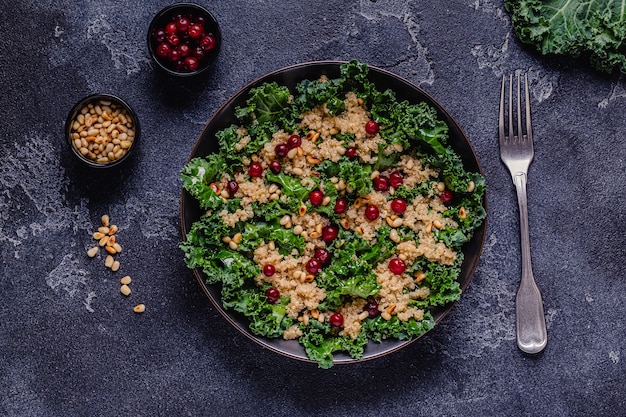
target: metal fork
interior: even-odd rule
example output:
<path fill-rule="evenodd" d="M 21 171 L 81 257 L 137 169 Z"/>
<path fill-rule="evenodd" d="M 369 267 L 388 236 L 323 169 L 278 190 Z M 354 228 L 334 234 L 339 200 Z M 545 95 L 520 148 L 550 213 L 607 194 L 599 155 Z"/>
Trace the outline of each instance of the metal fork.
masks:
<path fill-rule="evenodd" d="M 505 91 L 506 77 L 503 75 L 502 82 L 499 115 L 499 145 L 502 160 L 509 170 L 516 189 L 520 216 L 521 250 L 522 263 L 521 268 L 521 281 L 516 297 L 516 322 L 517 344 L 521 351 L 533 354 L 541 352 L 547 344 L 547 333 L 541 293 L 535 282 L 532 269 L 530 246 L 526 187 L 528 168 L 534 156 L 528 82 L 528 76 L 524 74 L 525 94 L 525 135 L 522 126 L 522 115 L 520 77 L 518 72 L 517 77 L 517 100 L 516 104 L 517 126 L 518 131 L 514 132 L 513 83 L 513 76 L 509 75 L 508 126 L 508 134 L 505 130 Z"/>

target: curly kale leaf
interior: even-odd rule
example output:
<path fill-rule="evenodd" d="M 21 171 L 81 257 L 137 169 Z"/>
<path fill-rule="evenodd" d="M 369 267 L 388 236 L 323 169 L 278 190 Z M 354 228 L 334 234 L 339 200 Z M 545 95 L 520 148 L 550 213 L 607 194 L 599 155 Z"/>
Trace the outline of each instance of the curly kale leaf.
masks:
<path fill-rule="evenodd" d="M 223 199 L 211 188 L 210 184 L 220 179 L 223 173 L 227 171 L 227 166 L 224 157 L 220 154 L 211 154 L 205 158 L 194 158 L 185 166 L 181 172 L 180 176 L 184 189 L 197 199 L 202 209 L 214 209 L 223 205 Z"/>
<path fill-rule="evenodd" d="M 374 318 L 365 320 L 362 324 L 363 333 L 366 333 L 369 338 L 375 342 L 380 342 L 384 339 L 391 338 L 396 338 L 400 340 L 408 340 L 422 335 L 434 327 L 435 323 L 433 318 L 430 312 L 426 311 L 422 320 L 417 320 L 413 318 L 407 321 L 401 321 L 396 315 L 392 316 L 390 320 L 383 319 L 380 315 Z"/>
<path fill-rule="evenodd" d="M 545 55 L 565 55 L 575 57 L 588 57 L 592 65 L 597 69 L 608 72 L 618 69 L 626 74 L 626 0 L 572 0 L 565 2 L 558 0 L 505 0 L 505 7 L 510 14 L 516 36 L 524 43 L 534 45 L 539 52 Z"/>
<path fill-rule="evenodd" d="M 333 335 L 331 325 L 326 321 L 322 323 L 316 320 L 311 320 L 308 326 L 300 326 L 303 334 L 299 339 L 309 359 L 318 362 L 319 367 L 325 369 L 332 367 L 333 363 L 333 353 L 338 352 L 345 352 L 355 359 L 359 359 L 363 357 L 364 347 L 367 343 L 367 338 L 363 332 L 355 339 L 345 336 L 339 336 Z"/>

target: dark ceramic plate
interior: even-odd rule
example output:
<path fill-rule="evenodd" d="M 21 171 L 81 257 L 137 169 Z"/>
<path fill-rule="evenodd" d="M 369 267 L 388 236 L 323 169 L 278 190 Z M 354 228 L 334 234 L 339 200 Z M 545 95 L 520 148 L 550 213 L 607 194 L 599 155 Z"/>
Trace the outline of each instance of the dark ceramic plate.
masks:
<path fill-rule="evenodd" d="M 300 64 L 276 70 L 248 84 L 222 105 L 205 126 L 190 155 L 190 159 L 218 151 L 214 133 L 238 122 L 234 116 L 236 107 L 244 105 L 250 89 L 256 87 L 265 82 L 276 82 L 289 88 L 294 91 L 297 83 L 305 79 L 315 80 L 325 73 L 331 79 L 339 76 L 341 61 L 321 61 Z M 467 137 L 453 117 L 430 95 L 410 82 L 390 72 L 370 66 L 369 78 L 381 91 L 389 88 L 396 92 L 398 100 L 407 100 L 411 102 L 425 102 L 437 109 L 440 118 L 449 125 L 449 143 L 461 157 L 467 170 L 482 173 L 474 151 Z M 216 285 L 206 285 L 203 271 L 195 269 L 194 274 L 202 289 L 219 312 L 239 331 L 262 346 L 278 353 L 300 360 L 309 361 L 302 346 L 296 340 L 270 339 L 256 336 L 250 331 L 248 319 L 238 313 L 224 310 L 220 300 L 220 288 Z M 476 230 L 474 236 L 464 249 L 465 257 L 459 280 L 463 293 L 468 286 L 477 267 L 482 249 L 486 230 L 486 219 L 482 226 Z M 202 211 L 196 201 L 190 194 L 183 190 L 181 197 L 181 226 L 184 240 L 193 223 L 201 217 Z M 408 341 L 386 340 L 381 343 L 370 342 L 365 348 L 363 360 L 373 359 L 405 347 L 417 339 Z M 452 308 L 452 304 L 431 311 L 436 323 L 440 322 Z M 333 356 L 335 364 L 357 362 L 346 354 L 338 353 Z M 486 198 L 484 204 L 486 209 Z"/>

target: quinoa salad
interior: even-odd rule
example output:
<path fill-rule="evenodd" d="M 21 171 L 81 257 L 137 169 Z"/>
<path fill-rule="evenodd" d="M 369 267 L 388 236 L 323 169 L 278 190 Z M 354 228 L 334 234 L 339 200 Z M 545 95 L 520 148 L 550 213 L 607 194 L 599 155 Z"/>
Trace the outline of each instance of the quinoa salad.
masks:
<path fill-rule="evenodd" d="M 462 249 L 487 216 L 483 204 L 486 185 L 480 173 L 466 171 L 458 154 L 447 144 L 448 127 L 429 103 L 399 101 L 392 90 L 379 91 L 368 79 L 369 66 L 356 60 L 340 65 L 340 77 L 301 81 L 293 91 L 272 81 L 251 89 L 244 106 L 236 107 L 237 123 L 217 132 L 219 152 L 191 159 L 180 173 L 184 189 L 197 200 L 204 214 L 192 226 L 181 245 L 187 267 L 205 272 L 207 285 L 220 285 L 222 307 L 248 318 L 251 332 L 260 337 L 298 340 L 309 359 L 325 369 L 332 366 L 334 353 L 341 352 L 360 360 L 367 345 L 387 339 L 409 340 L 418 337 L 436 325 L 431 309 L 457 301 L 463 292 L 458 281 L 464 256 Z"/>

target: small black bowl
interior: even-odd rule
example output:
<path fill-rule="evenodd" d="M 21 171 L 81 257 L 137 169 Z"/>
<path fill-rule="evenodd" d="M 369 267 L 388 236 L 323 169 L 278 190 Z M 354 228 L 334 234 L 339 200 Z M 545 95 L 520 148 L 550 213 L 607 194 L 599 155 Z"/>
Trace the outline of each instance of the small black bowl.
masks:
<path fill-rule="evenodd" d="M 65 135 L 67 143 L 73 154 L 84 165 L 92 168 L 103 169 L 119 166 L 130 158 L 138 146 L 140 135 L 140 129 L 138 117 L 129 105 L 119 97 L 107 94 L 92 94 L 79 101 L 68 114 L 65 125 Z M 96 151 L 95 146 L 102 144 L 103 148 Z"/>
<path fill-rule="evenodd" d="M 216 19 L 208 10 L 201 6 L 193 3 L 175 3 L 159 11 L 149 25 L 147 36 L 147 43 L 149 52 L 152 59 L 161 70 L 170 75 L 178 77 L 190 77 L 204 73 L 211 65 L 219 53 L 222 41 L 220 28 Z M 191 24 L 197 23 L 200 18 L 204 29 L 201 36 L 194 38 L 189 35 L 189 30 L 184 30 L 184 24 L 178 26 L 173 34 L 179 42 L 168 40 L 172 33 L 165 32 L 160 40 L 157 31 L 161 30 L 165 31 L 168 23 L 176 22 L 180 16 L 186 17 Z M 178 58 L 160 56 L 159 49 L 161 44 L 166 45 L 170 52 L 177 51 Z M 185 59 L 190 57 L 195 58 L 197 62 L 198 68 L 188 67 Z M 187 56 L 182 56 L 181 47 L 184 43 L 190 46 Z M 211 37 L 209 45 L 203 44 L 202 40 L 206 35 Z M 202 53 L 195 51 L 198 47 L 202 48 Z"/>

